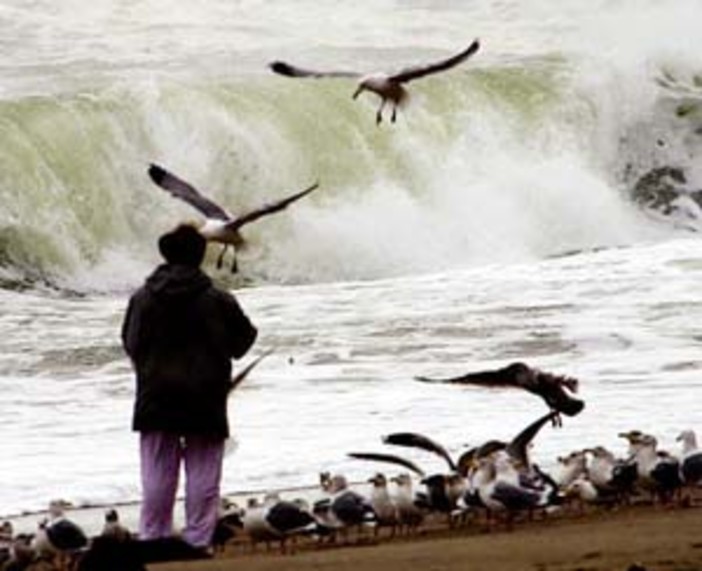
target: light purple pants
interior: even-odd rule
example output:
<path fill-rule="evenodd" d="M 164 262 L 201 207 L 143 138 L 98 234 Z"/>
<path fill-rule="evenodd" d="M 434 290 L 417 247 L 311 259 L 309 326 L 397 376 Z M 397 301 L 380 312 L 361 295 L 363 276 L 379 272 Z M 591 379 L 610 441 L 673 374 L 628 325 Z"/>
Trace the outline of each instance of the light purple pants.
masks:
<path fill-rule="evenodd" d="M 143 498 L 140 522 L 140 539 L 155 539 L 173 536 L 173 514 L 179 477 L 181 460 L 185 469 L 185 507 L 186 525 L 182 537 L 193 546 L 202 547 L 210 545 L 218 514 L 220 485 L 225 444 L 223 439 L 210 439 L 198 436 L 180 436 L 163 432 L 144 432 L 140 438 L 141 474 Z"/>

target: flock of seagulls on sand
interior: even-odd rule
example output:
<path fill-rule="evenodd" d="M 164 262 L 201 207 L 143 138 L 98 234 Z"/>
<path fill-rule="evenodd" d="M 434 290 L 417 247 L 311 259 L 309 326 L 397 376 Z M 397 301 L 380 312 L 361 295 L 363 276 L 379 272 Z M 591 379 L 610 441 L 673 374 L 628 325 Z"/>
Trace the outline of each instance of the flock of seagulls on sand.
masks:
<path fill-rule="evenodd" d="M 149 177 L 159 187 L 198 210 L 206 219 L 197 229 L 210 242 L 222 244 L 223 248 L 217 260 L 217 267 L 221 268 L 227 251 L 230 247 L 235 251 L 231 267 L 234 274 L 238 269 L 236 252 L 243 247 L 246 243 L 240 232 L 242 227 L 268 215 L 282 211 L 289 205 L 306 196 L 319 187 L 318 182 L 300 191 L 238 215 L 233 215 L 214 201 L 200 193 L 195 187 L 156 164 L 151 164 L 148 170 Z M 427 64 L 412 66 L 395 73 L 376 72 L 367 74 L 347 71 L 314 71 L 301 68 L 282 61 L 276 61 L 269 64 L 269 68 L 277 74 L 293 78 L 321 78 L 346 77 L 358 79 L 357 88 L 353 95 L 354 100 L 366 90 L 380 96 L 381 103 L 376 113 L 376 121 L 378 125 L 382 122 L 384 109 L 388 101 L 392 105 L 391 122 L 395 123 L 398 108 L 407 102 L 409 96 L 405 84 L 420 78 L 448 70 L 464 62 L 479 50 L 480 42 L 476 39 L 464 50 L 448 58 Z"/>
<path fill-rule="evenodd" d="M 505 367 L 438 382 L 525 390 L 543 398 L 550 410 L 506 441 L 492 439 L 456 454 L 429 436 L 413 432 L 395 432 L 381 437 L 385 451 L 348 451 L 348 457 L 374 466 L 365 482 L 350 483 L 344 474 L 319 473 L 317 486 L 296 495 L 273 491 L 251 498 L 242 507 L 223 497 L 221 513 L 213 538 L 214 556 L 228 544 L 279 546 L 280 552 L 289 553 L 306 546 L 343 545 L 380 541 L 446 527 L 480 526 L 481 530 L 505 526 L 508 530 L 519 520 L 581 513 L 590 506 L 610 508 L 641 502 L 685 507 L 700 500 L 696 492 L 702 483 L 702 455 L 694 430 L 684 429 L 677 438 L 680 447 L 678 454 L 660 449 L 657 437 L 635 429 L 618 435 L 629 447 L 621 457 L 599 444 L 576 450 L 555 459 L 549 472 L 530 457 L 534 441 L 546 426 L 562 427 L 561 412 L 572 416 L 584 408 L 584 403 L 564 392 L 577 389 L 577 379 L 544 372 L 519 362 Z M 115 508 L 106 513 L 103 531 L 92 539 L 65 515 L 66 503 L 57 501 L 51 504 L 48 517 L 40 522 L 34 534 L 14 534 L 10 522 L 0 525 L 0 569 L 6 571 L 75 569 L 79 571 L 143 571 L 148 562 L 203 557 L 177 537 L 154 541 L 141 541 L 121 524 Z M 421 451 L 441 459 L 444 469 L 428 470 L 416 461 L 394 452 L 397 448 Z M 237 387 L 267 353 L 256 358 L 231 381 Z"/>

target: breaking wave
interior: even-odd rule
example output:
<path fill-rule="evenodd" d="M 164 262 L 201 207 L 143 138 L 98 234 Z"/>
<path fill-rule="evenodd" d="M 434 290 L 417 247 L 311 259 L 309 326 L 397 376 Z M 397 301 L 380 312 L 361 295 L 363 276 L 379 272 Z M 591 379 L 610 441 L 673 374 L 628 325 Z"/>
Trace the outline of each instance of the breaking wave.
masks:
<path fill-rule="evenodd" d="M 145 172 L 150 161 L 166 166 L 235 212 L 320 180 L 321 189 L 289 210 L 244 229 L 249 245 L 241 254 L 241 281 L 279 283 L 378 278 L 493 262 L 558 255 L 564 252 L 627 244 L 660 236 L 676 229 L 642 213 L 629 194 L 637 179 L 656 166 L 673 165 L 686 169 L 688 190 L 702 179 L 695 170 L 702 135 L 702 71 L 675 64 L 630 73 L 582 57 L 557 55 L 525 58 L 485 58 L 453 72 L 412 85 L 412 99 L 394 126 L 374 124 L 375 99 L 351 100 L 352 87 L 345 80 L 297 81 L 252 72 L 224 82 L 209 78 L 143 77 L 55 94 L 18 96 L 0 101 L 3 144 L 0 153 L 0 283 L 7 287 L 33 287 L 40 283 L 77 290 L 112 290 L 131 286 L 156 261 L 155 238 L 181 220 L 196 220 L 199 214 L 152 186 Z M 685 214 L 690 221 L 697 215 L 691 206 Z"/>

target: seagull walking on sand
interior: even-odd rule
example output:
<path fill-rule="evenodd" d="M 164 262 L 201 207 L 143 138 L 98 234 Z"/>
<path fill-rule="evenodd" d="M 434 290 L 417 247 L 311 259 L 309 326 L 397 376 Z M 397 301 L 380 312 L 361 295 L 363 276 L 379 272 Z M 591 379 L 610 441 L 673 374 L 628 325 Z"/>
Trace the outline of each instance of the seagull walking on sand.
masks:
<path fill-rule="evenodd" d="M 480 49 L 480 41 L 476 39 L 464 50 L 448 58 L 435 62 L 427 64 L 412 66 L 395 73 L 378 72 L 365 74 L 349 71 L 316 71 L 297 67 L 282 61 L 275 61 L 269 64 L 270 69 L 274 72 L 281 75 L 294 78 L 314 78 L 337 77 L 356 78 L 358 81 L 356 90 L 353 95 L 353 100 L 365 91 L 369 91 L 378 95 L 381 100 L 380 105 L 376 113 L 376 124 L 380 124 L 383 119 L 383 110 L 389 101 L 392 105 L 391 122 L 395 122 L 398 107 L 406 102 L 409 94 L 404 84 L 419 78 L 447 70 L 465 61 Z"/>
<path fill-rule="evenodd" d="M 148 170 L 148 174 L 154 183 L 175 197 L 189 204 L 206 217 L 205 222 L 200 226 L 199 231 L 208 241 L 222 243 L 224 247 L 217 260 L 217 267 L 221 268 L 226 251 L 231 246 L 235 252 L 232 268 L 234 274 L 237 270 L 236 249 L 241 247 L 246 243 L 240 232 L 242 227 L 263 217 L 281 211 L 294 202 L 302 198 L 318 188 L 319 184 L 315 183 L 301 191 L 261 206 L 237 216 L 232 215 L 216 203 L 203 195 L 194 187 L 156 164 L 151 164 Z"/>
<path fill-rule="evenodd" d="M 404 525 L 408 533 L 415 531 L 424 519 L 428 509 L 426 494 L 417 492 L 413 488 L 412 479 L 408 473 L 402 473 L 389 479 L 396 484 L 396 486 L 391 496 L 397 510 L 398 522 L 401 530 Z"/>
<path fill-rule="evenodd" d="M 132 535 L 128 528 L 121 523 L 119 519 L 119 515 L 116 509 L 112 508 L 105 513 L 104 523 L 101 535 L 104 537 L 111 537 L 117 542 L 124 542 L 132 539 Z"/>
<path fill-rule="evenodd" d="M 32 546 L 41 557 L 59 559 L 59 568 L 66 560 L 71 561 L 77 553 L 88 545 L 88 538 L 84 531 L 75 523 L 65 516 L 64 509 L 70 505 L 62 500 L 55 500 L 50 503 L 49 517 L 40 522 L 39 527 L 34 537 Z"/>

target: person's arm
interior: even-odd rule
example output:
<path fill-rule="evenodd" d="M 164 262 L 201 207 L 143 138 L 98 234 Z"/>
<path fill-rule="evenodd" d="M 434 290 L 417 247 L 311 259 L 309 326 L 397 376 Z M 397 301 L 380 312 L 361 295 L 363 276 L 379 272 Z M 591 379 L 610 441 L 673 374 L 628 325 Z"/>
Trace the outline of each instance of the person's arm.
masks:
<path fill-rule="evenodd" d="M 134 363 L 137 359 L 139 352 L 143 350 L 145 332 L 144 329 L 146 325 L 143 315 L 143 292 L 138 292 L 130 298 L 122 326 L 121 336 L 123 348 Z"/>
<path fill-rule="evenodd" d="M 226 310 L 225 315 L 227 331 L 229 332 L 229 339 L 228 348 L 232 357 L 237 359 L 242 357 L 250 348 L 256 339 L 258 331 L 245 314 L 234 297 L 230 295 L 226 295 Z"/>
<path fill-rule="evenodd" d="M 133 298 L 130 298 L 122 325 L 121 334 L 122 345 L 126 353 L 133 361 L 136 351 L 137 339 L 135 321 L 137 320 L 135 315 Z"/>

